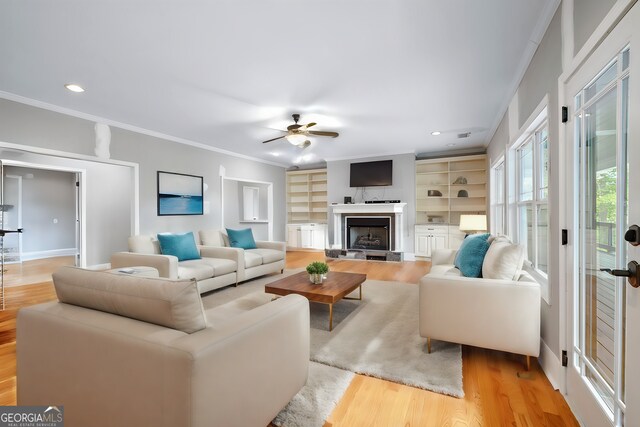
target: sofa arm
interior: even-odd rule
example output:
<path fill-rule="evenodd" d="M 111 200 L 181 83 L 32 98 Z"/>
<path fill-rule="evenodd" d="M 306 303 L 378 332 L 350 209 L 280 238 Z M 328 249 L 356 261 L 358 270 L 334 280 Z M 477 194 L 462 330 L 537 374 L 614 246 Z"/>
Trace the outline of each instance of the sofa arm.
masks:
<path fill-rule="evenodd" d="M 432 265 L 453 265 L 454 263 L 457 252 L 457 250 L 449 249 L 435 249 L 431 255 L 431 259 Z"/>
<path fill-rule="evenodd" d="M 269 249 L 278 250 L 284 252 L 286 252 L 286 242 L 272 241 L 256 241 L 256 244 L 257 248 L 264 249 Z"/>
<path fill-rule="evenodd" d="M 539 353 L 540 327 L 540 285 L 536 282 L 526 282 L 458 277 L 436 276 L 427 275 L 421 279 L 419 286 L 419 327 L 421 336 L 430 338 L 537 357 Z"/>
<path fill-rule="evenodd" d="M 191 374 L 192 421 L 194 426 L 207 426 L 214 420 L 216 425 L 233 426 L 266 426 L 306 383 L 308 374 L 310 349 L 309 332 L 310 328 L 308 300 L 298 295 L 288 295 L 239 315 L 223 325 L 217 325 L 177 339 L 170 345 L 191 355 L 193 367 Z"/>
<path fill-rule="evenodd" d="M 111 265 L 113 269 L 120 268 L 142 266 L 152 267 L 157 269 L 160 277 L 172 279 L 178 279 L 178 258 L 170 255 L 152 254 L 143 254 L 127 252 L 119 252 L 112 255 L 111 260 Z"/>

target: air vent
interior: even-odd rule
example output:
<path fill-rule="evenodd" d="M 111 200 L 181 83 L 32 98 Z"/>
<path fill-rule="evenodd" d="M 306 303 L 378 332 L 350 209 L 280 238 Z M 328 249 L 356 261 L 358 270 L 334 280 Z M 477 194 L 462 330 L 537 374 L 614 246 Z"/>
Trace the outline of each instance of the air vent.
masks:
<path fill-rule="evenodd" d="M 467 138 L 469 137 L 471 133 L 470 132 L 467 132 L 463 133 L 459 133 L 456 137 L 460 139 Z"/>

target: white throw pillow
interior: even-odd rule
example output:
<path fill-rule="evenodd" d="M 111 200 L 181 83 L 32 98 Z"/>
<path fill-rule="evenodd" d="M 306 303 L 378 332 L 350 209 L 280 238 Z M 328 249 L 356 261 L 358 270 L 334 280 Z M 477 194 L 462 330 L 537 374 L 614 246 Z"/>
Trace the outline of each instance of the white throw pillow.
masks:
<path fill-rule="evenodd" d="M 205 246 L 218 247 L 223 247 L 228 246 L 224 239 L 224 234 L 220 230 L 214 229 L 216 230 L 203 230 L 199 232 L 200 243 Z"/>
<path fill-rule="evenodd" d="M 482 271 L 482 277 L 490 279 L 511 280 L 517 280 L 524 261 L 525 253 L 524 246 L 511 243 L 508 239 L 495 238 L 487 252 L 483 262 Z"/>

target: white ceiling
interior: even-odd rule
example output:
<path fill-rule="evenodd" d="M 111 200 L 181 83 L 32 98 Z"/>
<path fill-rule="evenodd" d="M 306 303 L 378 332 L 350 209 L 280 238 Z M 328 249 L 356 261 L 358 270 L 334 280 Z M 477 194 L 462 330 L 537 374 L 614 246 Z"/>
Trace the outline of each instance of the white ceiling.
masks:
<path fill-rule="evenodd" d="M 468 148 L 486 145 L 501 117 L 553 13 L 558 0 L 339 0 L 97 1 L 75 0 L 47 1 L 21 0 L 0 3 L 0 91 L 35 100 L 157 133 L 287 165 L 330 159 L 434 151 Z M 301 122 L 316 121 L 318 130 L 335 130 L 342 134 L 337 138 L 313 138 L 313 145 L 304 152 L 283 140 L 263 145 L 260 141 L 282 135 L 275 129 L 287 127 L 292 112 L 301 113 Z M 87 91 L 79 95 L 68 91 L 62 85 L 72 82 L 82 85 Z M 458 141 L 456 133 L 472 131 L 472 137 Z M 438 137 L 429 134 L 434 130 L 443 131 Z"/>

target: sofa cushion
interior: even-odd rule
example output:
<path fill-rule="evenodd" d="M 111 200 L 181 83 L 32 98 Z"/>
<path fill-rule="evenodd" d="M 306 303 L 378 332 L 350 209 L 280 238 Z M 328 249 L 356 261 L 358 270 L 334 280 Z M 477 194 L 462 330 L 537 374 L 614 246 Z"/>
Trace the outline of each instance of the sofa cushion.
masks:
<path fill-rule="evenodd" d="M 59 300 L 64 303 L 106 312 L 190 333 L 204 329 L 207 325 L 202 303 L 196 281 L 192 280 L 171 280 L 155 278 L 138 277 L 129 275 L 81 269 L 74 267 L 62 267 L 53 274 L 54 287 Z"/>
<path fill-rule="evenodd" d="M 128 243 L 129 251 L 134 253 L 147 254 L 161 254 L 160 245 L 158 240 L 154 236 L 150 235 L 139 235 L 135 236 L 128 237 Z"/>
<path fill-rule="evenodd" d="M 237 264 L 235 261 L 228 259 L 214 258 L 210 258 L 204 257 L 199 261 L 211 266 L 214 270 L 214 276 L 223 276 L 221 275 L 232 273 L 237 271 Z"/>
<path fill-rule="evenodd" d="M 201 260 L 203 259 L 194 260 L 180 261 L 178 264 L 178 279 L 190 279 L 203 280 L 214 277 L 214 268 L 206 263 Z"/>
<path fill-rule="evenodd" d="M 271 249 L 263 249 L 260 248 L 256 249 L 251 249 L 246 251 L 251 253 L 256 254 L 262 257 L 262 264 L 267 264 L 283 260 L 285 256 L 285 252 Z"/>
<path fill-rule="evenodd" d="M 517 280 L 520 274 L 525 256 L 525 249 L 523 245 L 514 244 L 506 239 L 495 239 L 491 244 L 485 256 L 482 267 L 482 277 L 490 279 Z"/>
<path fill-rule="evenodd" d="M 227 234 L 229 241 L 230 246 L 232 247 L 244 249 L 253 249 L 257 248 L 252 232 L 251 228 L 236 230 L 227 228 Z"/>
<path fill-rule="evenodd" d="M 250 250 L 246 250 L 245 252 L 244 250 L 245 268 L 257 267 L 256 266 L 262 265 L 263 261 L 263 259 L 261 255 Z"/>
<path fill-rule="evenodd" d="M 452 265 L 432 265 L 431 270 L 430 268 L 429 274 L 433 275 L 454 276 L 459 277 L 463 275 L 460 270 L 456 268 Z"/>
<path fill-rule="evenodd" d="M 158 239 L 160 243 L 162 254 L 167 255 L 172 255 L 177 257 L 179 262 L 180 261 L 200 259 L 200 255 L 196 245 L 194 236 L 192 232 L 177 234 L 166 233 L 158 234 Z"/>
<path fill-rule="evenodd" d="M 455 259 L 455 267 L 459 269 L 464 277 L 481 277 L 482 271 L 482 266 L 485 255 L 490 245 L 486 240 L 491 236 L 488 234 L 476 234 L 468 236 L 464 239 Z"/>
<path fill-rule="evenodd" d="M 226 243 L 225 238 L 226 236 L 219 230 L 216 229 L 212 230 L 203 230 L 199 231 L 199 235 L 200 243 L 205 246 L 220 247 L 228 246 Z"/>

